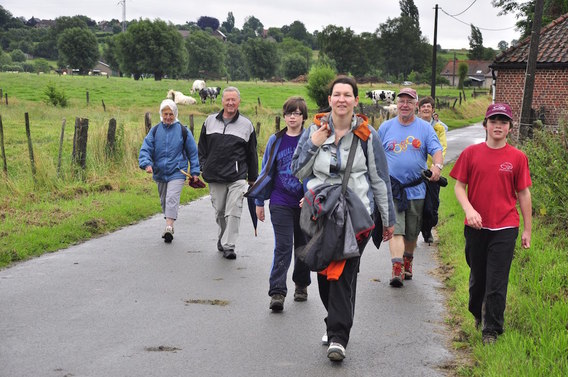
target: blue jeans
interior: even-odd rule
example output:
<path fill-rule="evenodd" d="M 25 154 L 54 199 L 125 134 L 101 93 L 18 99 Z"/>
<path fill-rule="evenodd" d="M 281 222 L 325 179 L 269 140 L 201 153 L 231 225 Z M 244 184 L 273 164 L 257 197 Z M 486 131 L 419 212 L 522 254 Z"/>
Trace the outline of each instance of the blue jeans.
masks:
<path fill-rule="evenodd" d="M 269 296 L 277 294 L 287 295 L 287 273 L 290 266 L 293 253 L 293 249 L 306 244 L 306 239 L 299 225 L 300 211 L 299 207 L 296 208 L 270 204 L 269 208 L 275 237 L 275 244 L 273 260 L 269 281 Z M 310 272 L 308 266 L 296 257 L 294 257 L 294 269 L 292 277 L 293 281 L 300 286 L 307 286 L 311 283 Z"/>
<path fill-rule="evenodd" d="M 465 241 L 465 254 L 467 263 L 470 268 L 469 287 L 469 310 L 477 320 L 482 320 L 483 325 L 482 334 L 494 333 L 503 334 L 504 316 L 509 275 L 514 252 L 516 239 L 518 235 L 518 228 L 510 228 L 494 231 L 483 229 L 477 230 L 465 225 L 464 229 Z"/>

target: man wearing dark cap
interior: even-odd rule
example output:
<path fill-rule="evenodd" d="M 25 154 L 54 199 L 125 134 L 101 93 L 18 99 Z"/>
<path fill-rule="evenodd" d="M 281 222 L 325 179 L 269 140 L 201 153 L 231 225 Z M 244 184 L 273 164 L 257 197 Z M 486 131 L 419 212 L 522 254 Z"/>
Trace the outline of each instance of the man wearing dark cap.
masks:
<path fill-rule="evenodd" d="M 507 136 L 511 130 L 513 118 L 510 105 L 496 102 L 488 107 L 483 124 L 487 134 L 487 141 L 466 148 L 459 157 L 450 173 L 457 181 L 454 188 L 456 196 L 465 213 L 465 254 L 467 263 L 470 268 L 469 287 L 469 310 L 475 318 L 476 329 L 482 327 L 482 341 L 484 345 L 492 344 L 503 331 L 509 273 L 519 229 L 520 220 L 516 205 L 518 201 L 523 219 L 524 228 L 521 237 L 521 247 L 530 248 L 532 224 L 532 202 L 529 188 L 532 184 L 529 169 L 528 160 L 525 154 L 507 143 Z"/>
<path fill-rule="evenodd" d="M 403 88 L 397 96 L 397 104 L 398 116 L 382 124 L 379 129 L 379 135 L 386 153 L 396 209 L 396 221 L 394 235 L 389 244 L 392 266 L 392 276 L 389 284 L 394 287 L 402 287 L 404 279 L 410 280 L 413 276 L 412 265 L 417 240 L 421 230 L 422 220 L 422 214 L 426 192 L 425 184 L 422 179 L 422 172 L 427 169 L 427 156 L 431 155 L 433 159 L 431 182 L 439 180 L 441 171 L 443 167 L 442 146 L 433 128 L 425 121 L 415 116 L 418 97 L 416 91 L 410 88 Z"/>

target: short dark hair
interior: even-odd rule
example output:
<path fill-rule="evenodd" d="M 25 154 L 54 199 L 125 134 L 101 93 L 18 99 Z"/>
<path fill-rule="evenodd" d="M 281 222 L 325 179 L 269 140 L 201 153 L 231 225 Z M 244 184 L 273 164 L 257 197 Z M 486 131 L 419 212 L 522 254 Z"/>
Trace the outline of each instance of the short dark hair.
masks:
<path fill-rule="evenodd" d="M 498 114 L 497 114 L 487 118 L 485 118 L 482 123 L 485 128 L 487 125 L 487 120 L 489 119 L 503 121 L 508 121 L 509 123 L 509 127 L 512 128 L 513 128 L 513 121 L 508 117 L 504 115 Z"/>
<path fill-rule="evenodd" d="M 304 121 L 307 119 L 308 115 L 307 105 L 305 101 L 302 97 L 298 96 L 294 96 L 287 99 L 283 105 L 283 114 L 284 116 L 297 110 L 297 109 L 301 111 L 303 116 Z"/>
<path fill-rule="evenodd" d="M 430 96 L 426 96 L 419 101 L 418 106 L 419 108 L 423 105 L 427 103 L 430 103 L 433 109 L 435 107 L 435 103 L 434 99 Z"/>
<path fill-rule="evenodd" d="M 337 84 L 347 84 L 351 86 L 353 90 L 354 97 L 358 97 L 358 89 L 356 81 L 354 78 L 347 76 L 339 76 L 330 84 L 329 89 L 329 94 L 331 97 L 333 90 L 334 86 Z"/>

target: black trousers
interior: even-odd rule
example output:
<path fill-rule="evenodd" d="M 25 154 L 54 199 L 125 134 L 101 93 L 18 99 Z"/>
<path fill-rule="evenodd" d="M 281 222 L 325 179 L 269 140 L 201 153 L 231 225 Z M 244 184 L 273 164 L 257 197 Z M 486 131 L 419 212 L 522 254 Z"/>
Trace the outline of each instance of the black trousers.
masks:
<path fill-rule="evenodd" d="M 327 311 L 327 316 L 324 321 L 326 322 L 327 332 L 329 343 L 334 342 L 342 344 L 345 348 L 349 340 L 350 331 L 353 324 L 357 279 L 359 269 L 360 257 L 352 258 L 346 260 L 345 266 L 342 274 L 337 281 L 328 281 L 326 276 L 318 274 L 318 287 L 321 300 Z"/>
<path fill-rule="evenodd" d="M 467 263 L 470 267 L 469 288 L 469 310 L 475 318 L 482 321 L 484 334 L 489 333 L 503 334 L 504 315 L 510 267 L 512 262 L 516 240 L 519 228 L 510 228 L 494 231 L 483 229 L 477 230 L 465 225 L 464 233 L 465 239 L 465 254 Z"/>

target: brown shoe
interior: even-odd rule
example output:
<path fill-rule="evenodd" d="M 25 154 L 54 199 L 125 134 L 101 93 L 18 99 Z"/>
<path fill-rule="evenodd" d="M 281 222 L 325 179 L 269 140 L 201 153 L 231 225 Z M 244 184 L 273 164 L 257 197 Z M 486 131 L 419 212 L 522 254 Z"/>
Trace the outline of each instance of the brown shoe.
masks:
<path fill-rule="evenodd" d="M 390 281 L 390 285 L 394 287 L 401 287 L 403 286 L 404 274 L 404 268 L 403 264 L 399 262 L 395 262 L 392 266 L 392 277 Z"/>
<path fill-rule="evenodd" d="M 308 294 L 307 287 L 303 286 L 296 285 L 294 296 L 294 301 L 302 302 L 307 301 L 308 297 Z"/>
<path fill-rule="evenodd" d="M 412 280 L 413 275 L 412 270 L 413 257 L 409 257 L 405 256 L 403 257 L 404 263 L 404 279 L 407 280 Z"/>

